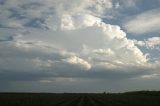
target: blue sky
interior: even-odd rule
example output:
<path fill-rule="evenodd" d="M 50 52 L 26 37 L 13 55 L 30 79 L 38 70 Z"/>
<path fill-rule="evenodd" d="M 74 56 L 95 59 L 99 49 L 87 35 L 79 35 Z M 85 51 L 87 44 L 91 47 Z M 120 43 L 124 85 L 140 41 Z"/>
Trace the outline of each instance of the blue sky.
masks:
<path fill-rule="evenodd" d="M 135 90 L 160 90 L 158 83 L 160 80 L 160 21 L 160 0 L 46 0 L 45 2 L 42 0 L 0 0 L 0 91 L 10 92 L 14 91 L 19 92 L 104 92 L 102 91 L 111 92 L 121 92 Z"/>

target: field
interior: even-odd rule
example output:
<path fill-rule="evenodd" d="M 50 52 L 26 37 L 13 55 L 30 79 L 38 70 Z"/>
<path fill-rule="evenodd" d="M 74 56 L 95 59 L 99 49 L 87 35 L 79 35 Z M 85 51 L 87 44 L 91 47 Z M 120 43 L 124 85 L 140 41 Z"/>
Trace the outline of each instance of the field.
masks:
<path fill-rule="evenodd" d="M 132 92 L 113 94 L 109 93 L 105 94 L 105 93 L 100 94 L 100 93 L 95 94 L 91 93 L 90 94 L 84 93 L 78 94 L 65 93 L 61 94 L 45 93 L 0 93 L 0 106 L 160 106 L 160 92 L 156 91 L 140 91 L 138 92 Z"/>

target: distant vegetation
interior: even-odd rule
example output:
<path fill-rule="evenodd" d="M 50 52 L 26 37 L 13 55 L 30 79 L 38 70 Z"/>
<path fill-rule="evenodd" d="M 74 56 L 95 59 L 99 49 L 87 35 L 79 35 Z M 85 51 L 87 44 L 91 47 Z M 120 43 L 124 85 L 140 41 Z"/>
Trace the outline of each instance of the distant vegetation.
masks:
<path fill-rule="evenodd" d="M 117 94 L 111 93 L 103 93 L 99 94 L 93 93 L 88 94 L 86 93 L 78 93 L 74 94 L 70 93 L 59 94 L 45 93 L 0 93 L 0 106 L 160 106 L 160 91 L 138 91 L 134 92 L 118 93 Z"/>

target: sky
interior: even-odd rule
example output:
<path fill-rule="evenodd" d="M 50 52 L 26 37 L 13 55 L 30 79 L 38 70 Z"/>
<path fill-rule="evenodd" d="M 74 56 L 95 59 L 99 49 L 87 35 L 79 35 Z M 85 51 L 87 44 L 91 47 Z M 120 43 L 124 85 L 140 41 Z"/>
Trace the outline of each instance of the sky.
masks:
<path fill-rule="evenodd" d="M 119 92 L 143 90 L 160 90 L 160 17 L 160 0 L 44 0 L 0 0 L 0 92 L 51 92 L 55 93 L 72 92 Z"/>

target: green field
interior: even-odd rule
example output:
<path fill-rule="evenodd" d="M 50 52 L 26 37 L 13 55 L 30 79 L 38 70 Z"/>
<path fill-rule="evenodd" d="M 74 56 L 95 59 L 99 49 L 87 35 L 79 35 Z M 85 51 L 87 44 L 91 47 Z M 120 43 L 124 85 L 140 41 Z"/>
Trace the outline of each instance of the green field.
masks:
<path fill-rule="evenodd" d="M 77 93 L 77 94 L 66 93 L 62 94 L 46 93 L 0 93 L 0 106 L 160 106 L 160 92 L 156 91 L 152 92 L 146 91 L 140 91 L 138 92 L 133 92 L 123 93 L 113 94 L 109 93 L 105 94 L 91 94 L 93 93 L 88 94 L 84 93 L 85 94 L 80 93 L 82 94 Z"/>

